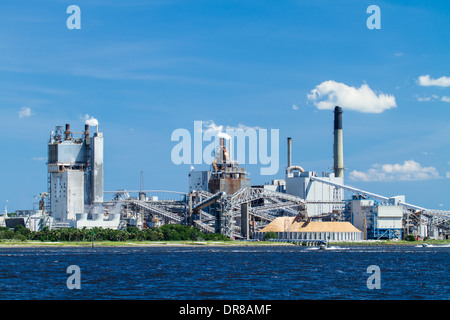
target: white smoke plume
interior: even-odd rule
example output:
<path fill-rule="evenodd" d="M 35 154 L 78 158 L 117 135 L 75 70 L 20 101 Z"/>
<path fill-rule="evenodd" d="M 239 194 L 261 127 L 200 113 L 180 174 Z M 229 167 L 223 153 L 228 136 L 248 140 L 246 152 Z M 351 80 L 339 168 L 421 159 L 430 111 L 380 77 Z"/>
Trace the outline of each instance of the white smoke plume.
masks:
<path fill-rule="evenodd" d="M 90 119 L 88 114 L 86 114 L 85 117 L 85 124 L 91 126 L 98 126 L 98 120 L 91 116 Z"/>
<path fill-rule="evenodd" d="M 228 140 L 232 139 L 231 138 L 230 135 L 229 135 L 223 131 L 224 129 L 225 128 L 221 125 L 217 125 L 212 121 L 206 121 L 205 125 L 207 129 L 205 130 L 208 131 L 210 130 L 215 133 L 218 138 L 224 138 Z"/>

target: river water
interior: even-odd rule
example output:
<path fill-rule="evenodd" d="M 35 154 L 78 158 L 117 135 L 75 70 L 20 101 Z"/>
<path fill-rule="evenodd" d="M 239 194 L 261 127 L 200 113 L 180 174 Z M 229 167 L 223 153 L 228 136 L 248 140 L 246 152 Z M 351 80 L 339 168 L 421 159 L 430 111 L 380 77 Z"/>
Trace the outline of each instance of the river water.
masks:
<path fill-rule="evenodd" d="M 256 300 L 323 300 L 334 299 L 357 300 L 448 300 L 450 296 L 450 274 L 449 270 L 450 246 L 435 246 L 426 247 L 410 246 L 331 247 L 325 251 L 314 247 L 286 246 L 248 246 L 142 247 L 78 248 L 70 247 L 48 248 L 0 248 L 0 300 L 27 300 L 31 299 L 46 300 L 109 300 L 113 299 L 140 300 L 203 300 L 207 299 Z M 367 273 L 369 266 L 377 266 L 379 274 Z M 67 273 L 69 266 L 78 266 L 79 272 Z M 69 289 L 71 284 L 78 284 L 79 289 Z M 380 285 L 371 289 L 368 283 Z"/>

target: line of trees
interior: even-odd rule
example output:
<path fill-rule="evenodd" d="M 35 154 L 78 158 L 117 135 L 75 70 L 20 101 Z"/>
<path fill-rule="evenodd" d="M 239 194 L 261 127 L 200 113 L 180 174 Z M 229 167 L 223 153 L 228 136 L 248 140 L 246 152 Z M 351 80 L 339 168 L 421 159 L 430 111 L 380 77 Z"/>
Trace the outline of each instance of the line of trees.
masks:
<path fill-rule="evenodd" d="M 52 242 L 59 241 L 144 241 L 203 241 L 211 240 L 216 241 L 225 241 L 230 239 L 221 234 L 203 234 L 200 229 L 194 227 L 182 225 L 166 225 L 156 228 L 151 228 L 140 230 L 138 228 L 129 226 L 126 230 L 105 229 L 96 227 L 91 229 L 80 229 L 70 228 L 50 229 L 46 227 L 39 231 L 35 232 L 29 230 L 22 225 L 17 225 L 12 229 L 5 227 L 0 227 L 0 239 L 9 239 L 19 241 L 35 240 L 40 241 L 48 241 Z"/>

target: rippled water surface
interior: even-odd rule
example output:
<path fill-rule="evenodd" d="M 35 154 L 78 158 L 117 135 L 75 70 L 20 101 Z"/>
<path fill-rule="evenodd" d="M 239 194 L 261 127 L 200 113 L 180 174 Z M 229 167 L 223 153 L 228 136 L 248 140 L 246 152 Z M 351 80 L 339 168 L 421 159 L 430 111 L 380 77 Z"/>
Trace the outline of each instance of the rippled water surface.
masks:
<path fill-rule="evenodd" d="M 200 247 L 79 248 L 0 248 L 0 299 L 202 299 L 262 299 L 266 300 L 335 299 L 450 299 L 449 269 L 450 246 L 413 247 L 409 246 L 339 247 L 323 250 L 313 247 Z M 66 282 L 70 275 L 66 272 L 69 265 L 79 265 L 81 289 L 68 290 Z M 370 265 L 377 265 L 381 271 L 381 288 L 369 290 L 366 283 L 371 274 L 365 272 Z"/>

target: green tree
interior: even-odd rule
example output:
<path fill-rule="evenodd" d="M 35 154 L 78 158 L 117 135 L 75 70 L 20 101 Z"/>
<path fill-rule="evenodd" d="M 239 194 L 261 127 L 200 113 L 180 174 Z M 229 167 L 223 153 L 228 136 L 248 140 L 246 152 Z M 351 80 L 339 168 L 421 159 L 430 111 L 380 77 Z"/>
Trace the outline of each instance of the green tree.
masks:
<path fill-rule="evenodd" d="M 277 239 L 277 234 L 275 232 L 271 231 L 267 232 L 264 235 L 264 239 L 265 241 L 269 241 L 271 239 Z"/>
<path fill-rule="evenodd" d="M 22 241 L 22 242 L 27 240 L 27 238 L 23 235 L 19 233 L 15 234 L 14 233 L 14 237 L 13 235 L 12 240 L 21 241 Z"/>
<path fill-rule="evenodd" d="M 14 235 L 15 234 L 14 231 L 6 227 L 0 227 L 0 239 L 12 239 L 12 238 Z"/>

